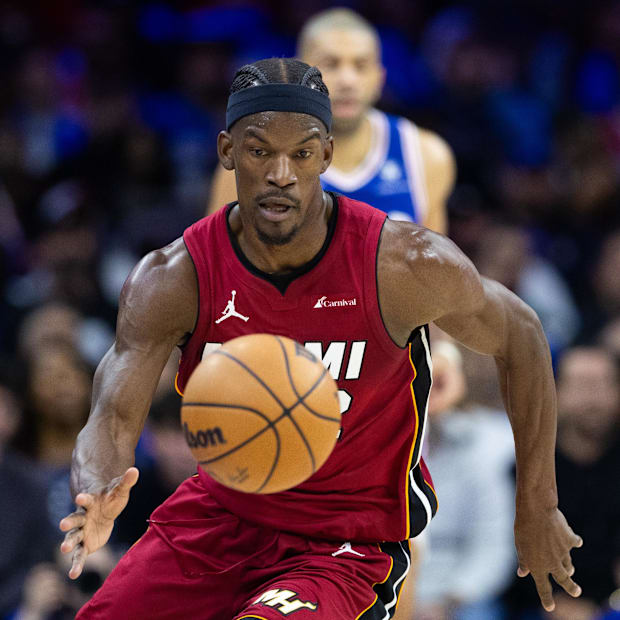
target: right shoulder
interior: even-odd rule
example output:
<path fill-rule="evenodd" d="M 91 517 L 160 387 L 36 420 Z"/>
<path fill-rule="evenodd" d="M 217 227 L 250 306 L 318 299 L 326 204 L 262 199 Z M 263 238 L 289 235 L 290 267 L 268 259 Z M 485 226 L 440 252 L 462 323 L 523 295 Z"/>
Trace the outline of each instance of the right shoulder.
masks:
<path fill-rule="evenodd" d="M 122 289 L 119 304 L 119 332 L 124 328 L 133 332 L 155 333 L 180 335 L 180 339 L 193 331 L 197 319 L 198 299 L 198 286 L 195 268 L 189 253 L 182 238 L 178 238 L 167 246 L 150 252 L 142 258 L 129 275 Z"/>

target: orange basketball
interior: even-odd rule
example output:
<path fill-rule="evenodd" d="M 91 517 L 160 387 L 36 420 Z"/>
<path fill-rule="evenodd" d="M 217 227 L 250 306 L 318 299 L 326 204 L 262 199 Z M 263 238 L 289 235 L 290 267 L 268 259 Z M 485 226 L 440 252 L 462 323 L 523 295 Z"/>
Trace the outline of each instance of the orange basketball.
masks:
<path fill-rule="evenodd" d="M 292 488 L 309 478 L 328 458 L 338 438 L 341 420 L 337 385 L 322 363 L 300 344 L 286 337 L 266 334 L 255 334 L 235 338 L 206 356 L 196 368 L 188 381 L 182 403 L 181 420 L 188 445 L 201 467 L 219 483 L 240 491 L 255 493 L 272 493 Z"/>

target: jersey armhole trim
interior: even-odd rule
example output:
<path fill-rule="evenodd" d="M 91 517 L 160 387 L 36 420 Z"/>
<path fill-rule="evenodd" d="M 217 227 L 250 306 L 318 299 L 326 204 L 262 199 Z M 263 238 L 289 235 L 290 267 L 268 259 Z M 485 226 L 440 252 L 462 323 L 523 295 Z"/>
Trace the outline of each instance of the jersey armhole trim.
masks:
<path fill-rule="evenodd" d="M 378 258 L 383 229 L 388 218 L 383 212 L 376 212 L 370 223 L 364 250 L 364 293 L 366 301 L 364 305 L 367 319 L 374 333 L 386 354 L 393 358 L 401 357 L 407 346 L 401 347 L 393 340 L 388 331 L 381 312 L 379 297 L 378 276 Z M 381 223 L 376 220 L 382 217 Z"/>
<path fill-rule="evenodd" d="M 184 235 L 183 236 L 183 242 L 186 250 L 190 258 L 194 271 L 195 278 L 198 297 L 197 300 L 197 310 L 195 322 L 193 327 L 189 334 L 189 336 L 185 342 L 179 348 L 183 350 L 195 334 L 200 324 L 201 305 L 201 298 L 200 283 L 198 275 L 198 270 L 194 258 L 191 253 Z"/>

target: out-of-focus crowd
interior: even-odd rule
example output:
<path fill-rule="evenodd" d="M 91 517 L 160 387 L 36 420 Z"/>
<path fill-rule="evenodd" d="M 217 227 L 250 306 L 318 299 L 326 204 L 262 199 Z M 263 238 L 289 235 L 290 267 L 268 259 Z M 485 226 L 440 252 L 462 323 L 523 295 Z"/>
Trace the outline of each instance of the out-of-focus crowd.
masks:
<path fill-rule="evenodd" d="M 67 560 L 58 556 L 58 520 L 72 509 L 67 479 L 74 441 L 88 414 L 93 370 L 112 342 L 117 298 L 128 271 L 145 252 L 170 242 L 204 213 L 216 158 L 215 139 L 223 124 L 228 85 L 237 66 L 261 57 L 293 55 L 295 37 L 305 20 L 329 2 L 147 2 L 62 0 L 48 3 L 3 3 L 0 9 L 0 343 L 0 618 L 69 619 L 100 583 L 122 552 L 145 531 L 147 515 L 195 468 L 178 426 L 178 398 L 172 390 L 176 359 L 165 370 L 136 456 L 141 478 L 107 548 L 94 555 L 85 575 L 75 584 L 65 578 Z M 393 0 L 387 3 L 347 2 L 379 27 L 388 77 L 381 108 L 408 117 L 444 137 L 457 155 L 458 181 L 449 203 L 450 235 L 485 274 L 501 281 L 534 307 L 543 322 L 558 372 L 559 424 L 557 462 L 561 509 L 586 545 L 575 553 L 576 580 L 585 590 L 581 601 L 558 598 L 557 619 L 580 620 L 611 617 L 620 604 L 620 1 L 452 2 Z M 510 432 L 502 418 L 492 363 L 445 344 L 438 346 L 428 457 L 442 504 L 433 526 L 417 590 L 420 618 L 539 618 L 533 584 L 514 582 Z M 461 389 L 457 411 L 441 407 L 442 389 Z"/>

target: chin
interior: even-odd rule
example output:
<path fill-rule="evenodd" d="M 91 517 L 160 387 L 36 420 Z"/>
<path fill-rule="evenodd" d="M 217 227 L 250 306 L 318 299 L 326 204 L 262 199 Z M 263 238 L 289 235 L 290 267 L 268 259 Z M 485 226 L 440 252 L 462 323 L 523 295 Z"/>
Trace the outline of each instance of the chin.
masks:
<path fill-rule="evenodd" d="M 298 227 L 294 227 L 288 232 L 283 231 L 275 233 L 273 232 L 266 232 L 260 228 L 256 228 L 257 235 L 259 239 L 263 244 L 273 246 L 282 246 L 292 242 L 298 231 Z"/>
<path fill-rule="evenodd" d="M 345 117 L 334 117 L 332 122 L 334 131 L 344 133 L 349 133 L 357 129 L 363 121 L 365 114 L 363 113 L 357 116 Z"/>

